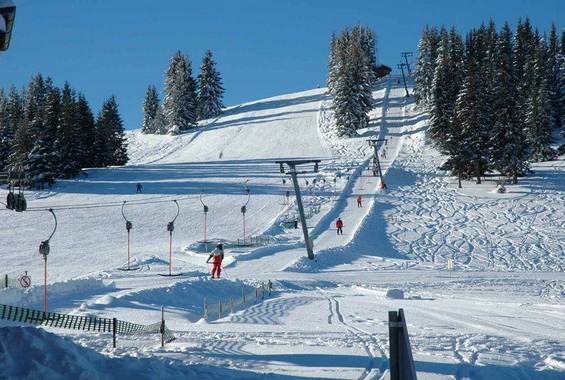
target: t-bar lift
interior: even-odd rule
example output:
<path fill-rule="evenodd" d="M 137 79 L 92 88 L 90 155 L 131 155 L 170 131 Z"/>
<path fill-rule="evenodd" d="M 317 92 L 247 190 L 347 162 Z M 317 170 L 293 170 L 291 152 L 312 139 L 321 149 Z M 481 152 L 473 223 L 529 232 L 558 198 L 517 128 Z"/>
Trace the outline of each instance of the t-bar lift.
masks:
<path fill-rule="evenodd" d="M 298 174 L 303 174 L 312 173 L 309 171 L 297 171 L 297 165 L 314 164 L 314 173 L 318 172 L 320 160 L 289 160 L 287 161 L 276 161 L 276 163 L 280 165 L 280 172 L 285 175 L 285 164 L 290 169 L 288 172 L 292 177 L 294 188 L 296 195 L 297 204 L 302 227 L 303 234 L 308 256 L 308 258 L 312 260 L 314 259 L 313 246 L 313 242 L 310 240 L 302 201 L 298 179 Z"/>

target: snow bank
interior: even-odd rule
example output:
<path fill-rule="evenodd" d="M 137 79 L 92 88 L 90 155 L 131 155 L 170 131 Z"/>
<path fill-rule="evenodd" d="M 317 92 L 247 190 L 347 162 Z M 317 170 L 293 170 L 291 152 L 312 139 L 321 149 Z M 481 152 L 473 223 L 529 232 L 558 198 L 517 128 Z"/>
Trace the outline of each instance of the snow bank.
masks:
<path fill-rule="evenodd" d="M 77 279 L 48 284 L 49 299 L 51 303 L 64 299 L 66 301 L 83 298 L 90 295 L 107 292 L 115 288 L 115 284 L 109 280 L 93 278 L 87 278 L 83 279 Z M 28 307 L 39 307 L 43 302 L 44 285 L 34 286 L 27 289 L 15 288 L 8 288 L 0 291 L 0 303 Z"/>
<path fill-rule="evenodd" d="M 79 345 L 67 338 L 63 338 L 39 328 L 27 327 L 6 327 L 0 329 L 0 379 L 7 379 L 114 379 L 127 378 L 146 379 L 201 378 L 198 373 L 188 366 L 170 360 L 164 361 L 154 358 L 136 358 L 127 356 L 115 358 L 109 357 Z"/>

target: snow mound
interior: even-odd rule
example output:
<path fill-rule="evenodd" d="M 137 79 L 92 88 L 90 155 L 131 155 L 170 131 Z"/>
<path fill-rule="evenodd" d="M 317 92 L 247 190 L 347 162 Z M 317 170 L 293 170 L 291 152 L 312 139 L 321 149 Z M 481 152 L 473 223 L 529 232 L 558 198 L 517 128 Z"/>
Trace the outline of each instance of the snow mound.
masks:
<path fill-rule="evenodd" d="M 111 281 L 98 278 L 86 278 L 82 279 L 76 279 L 50 284 L 48 284 L 49 290 L 49 298 L 52 303 L 62 299 L 67 301 L 71 298 L 76 299 L 83 298 L 90 295 L 106 292 L 115 288 L 115 283 Z M 0 303 L 20 306 L 35 307 L 42 305 L 43 301 L 43 291 L 44 285 L 34 286 L 27 289 L 15 288 L 8 288 L 0 291 Z"/>
<path fill-rule="evenodd" d="M 565 353 L 558 353 L 550 355 L 543 361 L 547 364 L 547 365 L 553 368 L 558 370 L 565 371 Z"/>
<path fill-rule="evenodd" d="M 159 359 L 149 358 L 120 357 L 112 358 L 76 344 L 70 339 L 61 337 L 38 328 L 28 327 L 7 327 L 0 329 L 0 379 L 7 379 L 114 379 L 123 378 L 124 373 L 129 378 L 146 379 L 159 378 L 163 379 L 184 378 L 196 378 L 197 372 L 190 367 L 171 361 L 164 362 Z"/>

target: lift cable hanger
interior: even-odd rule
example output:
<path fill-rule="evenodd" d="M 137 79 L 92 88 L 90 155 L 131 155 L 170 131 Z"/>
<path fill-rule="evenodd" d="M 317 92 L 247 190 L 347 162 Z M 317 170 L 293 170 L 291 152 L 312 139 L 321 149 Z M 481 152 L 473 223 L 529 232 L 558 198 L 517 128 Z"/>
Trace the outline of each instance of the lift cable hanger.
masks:
<path fill-rule="evenodd" d="M 245 193 L 247 194 L 247 199 L 245 203 L 241 208 L 242 217 L 243 233 L 243 245 L 245 245 L 246 235 L 246 221 L 245 216 L 247 211 L 247 207 L 249 203 L 250 199 L 250 190 L 246 183 L 250 182 L 248 178 L 243 184 Z"/>
<path fill-rule="evenodd" d="M 52 231 L 49 237 L 45 240 L 40 243 L 39 249 L 39 253 L 43 256 L 44 262 L 44 310 L 47 314 L 48 310 L 48 306 L 47 283 L 47 258 L 50 252 L 50 246 L 49 244 L 51 239 L 54 235 L 57 229 L 58 224 L 56 215 L 52 209 L 47 210 L 50 212 L 54 220 L 54 226 Z"/>
<path fill-rule="evenodd" d="M 168 274 L 160 274 L 163 276 L 178 276 L 182 275 L 182 273 L 174 274 L 172 272 L 172 241 L 174 228 L 174 224 L 180 213 L 180 208 L 179 204 L 177 200 L 173 200 L 176 206 L 177 211 L 175 216 L 172 221 L 167 224 L 167 230 L 169 233 L 169 261 L 168 270 L 169 268 Z"/>
<path fill-rule="evenodd" d="M 131 267 L 130 262 L 131 255 L 130 238 L 130 230 L 131 232 L 133 226 L 131 221 L 127 218 L 124 211 L 127 201 L 123 201 L 121 211 L 122 216 L 125 221 L 125 225 L 127 232 L 127 267 L 125 268 L 119 268 L 117 269 L 124 270 L 136 270 L 141 269 L 138 267 Z"/>

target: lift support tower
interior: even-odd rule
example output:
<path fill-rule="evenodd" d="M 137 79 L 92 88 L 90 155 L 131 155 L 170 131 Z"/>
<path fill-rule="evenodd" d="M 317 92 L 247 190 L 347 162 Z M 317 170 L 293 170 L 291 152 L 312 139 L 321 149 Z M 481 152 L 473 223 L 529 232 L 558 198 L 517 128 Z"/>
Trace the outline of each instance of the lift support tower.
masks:
<path fill-rule="evenodd" d="M 276 163 L 280 165 L 280 172 L 284 174 L 285 172 L 285 164 L 290 169 L 288 172 L 292 177 L 297 203 L 299 213 L 306 247 L 308 256 L 308 258 L 312 260 L 314 259 L 313 246 L 313 242 L 310 240 L 303 206 L 298 179 L 298 174 L 303 174 L 312 173 L 312 171 L 297 171 L 297 165 L 314 164 L 313 172 L 317 174 L 319 164 L 322 160 L 288 160 L 286 161 L 276 161 Z"/>

